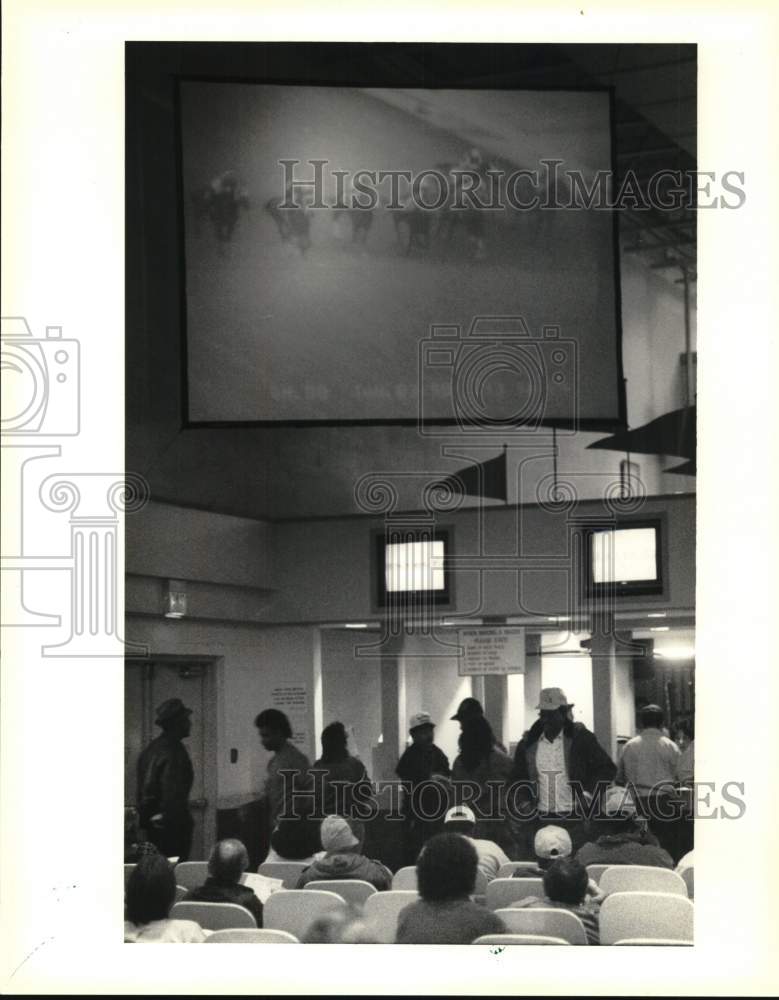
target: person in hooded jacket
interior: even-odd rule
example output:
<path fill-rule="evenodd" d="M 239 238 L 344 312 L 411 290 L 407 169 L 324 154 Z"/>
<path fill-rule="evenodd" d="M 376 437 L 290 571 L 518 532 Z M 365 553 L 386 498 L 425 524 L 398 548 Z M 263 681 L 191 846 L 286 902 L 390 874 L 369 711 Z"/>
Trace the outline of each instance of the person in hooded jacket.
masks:
<path fill-rule="evenodd" d="M 301 872 L 296 888 L 304 888 L 311 881 L 353 879 L 367 881 L 380 891 L 391 889 L 392 872 L 380 862 L 368 858 L 362 854 L 363 832 L 362 826 L 355 823 L 351 824 L 343 817 L 332 815 L 324 819 L 321 826 L 320 839 L 326 854 Z"/>

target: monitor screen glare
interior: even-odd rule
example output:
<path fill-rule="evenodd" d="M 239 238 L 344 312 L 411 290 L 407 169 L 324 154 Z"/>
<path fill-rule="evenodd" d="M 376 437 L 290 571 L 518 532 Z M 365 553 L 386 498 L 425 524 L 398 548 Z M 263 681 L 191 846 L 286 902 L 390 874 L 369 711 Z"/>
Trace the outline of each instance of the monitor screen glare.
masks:
<path fill-rule="evenodd" d="M 398 543 L 390 543 L 386 545 L 385 571 L 386 591 L 390 593 L 402 593 L 428 591 L 443 591 L 445 587 L 444 566 L 444 540 L 428 540 Z"/>
<path fill-rule="evenodd" d="M 594 584 L 613 583 L 626 583 L 644 581 L 655 581 L 658 577 L 656 546 L 656 529 L 652 527 L 639 527 L 595 532 L 592 537 L 592 564 L 593 580 Z"/>

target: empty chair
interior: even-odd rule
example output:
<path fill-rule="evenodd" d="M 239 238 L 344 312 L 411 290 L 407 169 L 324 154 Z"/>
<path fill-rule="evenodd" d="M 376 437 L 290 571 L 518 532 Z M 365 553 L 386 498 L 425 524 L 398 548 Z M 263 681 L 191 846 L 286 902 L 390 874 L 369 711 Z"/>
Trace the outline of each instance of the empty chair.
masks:
<path fill-rule="evenodd" d="M 612 944 L 619 940 L 641 938 L 667 939 L 693 942 L 693 905 L 684 895 L 646 892 L 612 892 L 601 905 L 599 921 L 601 945 Z"/>
<path fill-rule="evenodd" d="M 415 865 L 400 868 L 393 876 L 392 885 L 392 890 L 409 891 L 417 892 L 417 873 Z"/>
<path fill-rule="evenodd" d="M 377 892 L 376 888 L 370 883 L 362 880 L 354 879 L 346 880 L 320 880 L 308 882 L 305 887 L 308 890 L 318 890 L 336 893 L 352 906 L 361 908 L 369 897 Z"/>
<path fill-rule="evenodd" d="M 173 901 L 178 902 L 183 901 L 189 891 L 186 887 L 176 884 L 175 900 Z"/>
<path fill-rule="evenodd" d="M 256 929 L 257 925 L 254 916 L 243 907 L 232 903 L 219 903 L 188 901 L 174 903 L 170 918 L 195 921 L 204 929 L 213 930 L 240 928 L 247 928 Z"/>
<path fill-rule="evenodd" d="M 342 896 L 330 891 L 305 889 L 297 890 L 278 890 L 271 895 L 264 905 L 263 923 L 265 928 L 283 930 L 302 940 L 312 923 L 321 916 L 335 910 L 345 911 L 349 909 Z"/>
<path fill-rule="evenodd" d="M 497 878 L 488 883 L 487 887 L 485 905 L 490 909 L 494 910 L 509 906 L 518 900 L 529 896 L 544 897 L 543 882 L 542 878 Z"/>
<path fill-rule="evenodd" d="M 501 865 L 495 878 L 511 878 L 517 869 L 536 865 L 535 859 L 525 861 L 512 861 Z"/>
<path fill-rule="evenodd" d="M 564 939 L 544 935 L 522 934 L 517 934 L 507 933 L 505 934 L 493 934 L 481 936 L 474 941 L 473 944 L 499 945 L 561 945 L 566 946 L 571 943 Z"/>
<path fill-rule="evenodd" d="M 176 883 L 184 887 L 188 890 L 194 889 L 203 885 L 208 877 L 208 863 L 205 861 L 188 861 L 179 863 L 175 868 L 175 873 Z"/>
<path fill-rule="evenodd" d="M 550 907 L 546 908 L 508 908 L 496 910 L 496 915 L 504 922 L 507 932 L 528 935 L 540 935 L 563 939 L 571 945 L 588 945 L 586 931 L 580 919 L 573 913 L 564 909 Z"/>
<path fill-rule="evenodd" d="M 309 866 L 309 862 L 289 861 L 284 862 L 265 862 L 261 864 L 258 869 L 258 874 L 264 875 L 271 878 L 282 880 L 284 889 L 292 889 L 296 888 L 299 878 L 303 871 Z"/>
<path fill-rule="evenodd" d="M 621 865 L 610 867 L 600 878 L 599 885 L 600 891 L 606 895 L 617 892 L 630 892 L 635 891 L 669 893 L 687 896 L 687 888 L 682 878 L 671 870 L 648 866 Z"/>
<path fill-rule="evenodd" d="M 606 864 L 592 864 L 586 866 L 589 878 L 599 885 L 603 873 L 611 866 Z"/>
<path fill-rule="evenodd" d="M 295 936 L 282 930 L 266 929 L 237 928 L 215 931 L 207 937 L 206 943 L 269 944 L 295 944 L 300 943 Z"/>
<path fill-rule="evenodd" d="M 404 890 L 391 890 L 377 893 L 367 898 L 364 908 L 364 917 L 366 921 L 370 921 L 371 929 L 379 943 L 395 943 L 399 913 L 411 903 L 415 902 L 420 897 L 416 891 Z"/>
<path fill-rule="evenodd" d="M 685 869 L 680 876 L 686 885 L 688 897 L 694 900 L 694 867 L 690 867 Z"/>
<path fill-rule="evenodd" d="M 636 938 L 634 939 L 625 939 L 614 942 L 615 946 L 676 946 L 689 947 L 694 943 L 691 941 L 668 939 L 646 938 Z"/>

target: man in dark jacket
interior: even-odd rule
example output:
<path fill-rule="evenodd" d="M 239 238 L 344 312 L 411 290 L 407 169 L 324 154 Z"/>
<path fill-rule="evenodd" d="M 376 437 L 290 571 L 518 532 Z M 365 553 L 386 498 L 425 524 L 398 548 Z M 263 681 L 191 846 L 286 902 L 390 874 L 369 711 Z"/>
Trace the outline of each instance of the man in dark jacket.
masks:
<path fill-rule="evenodd" d="M 520 806 L 527 819 L 523 824 L 526 842 L 525 849 L 531 851 L 536 830 L 543 825 L 552 824 L 567 828 L 576 850 L 584 838 L 583 808 L 596 792 L 613 781 L 617 767 L 593 735 L 582 723 L 574 723 L 571 717 L 572 703 L 568 703 L 564 692 L 558 688 L 546 688 L 541 691 L 539 703 L 539 718 L 521 740 L 515 751 L 513 781 L 521 783 L 518 795 L 513 797 L 513 805 Z"/>
<path fill-rule="evenodd" d="M 209 859 L 208 870 L 209 874 L 205 883 L 187 894 L 186 899 L 192 901 L 238 904 L 248 910 L 254 917 L 258 927 L 262 927 L 263 913 L 263 905 L 252 889 L 240 883 L 241 876 L 248 869 L 249 863 L 248 853 L 245 846 L 240 840 L 226 839 L 215 844 Z"/>
<path fill-rule="evenodd" d="M 140 824 L 145 830 L 147 838 L 167 857 L 176 857 L 181 861 L 187 860 L 191 848 L 193 821 L 189 808 L 189 798 L 194 778 L 192 765 L 188 752 L 181 741 L 190 735 L 192 710 L 185 707 L 179 698 L 171 698 L 157 708 L 156 723 L 163 731 L 141 754 L 138 763 L 138 805 Z"/>
<path fill-rule="evenodd" d="M 415 864 L 419 853 L 426 840 L 443 829 L 444 816 L 448 805 L 450 770 L 448 758 L 434 742 L 434 724 L 429 713 L 423 711 L 411 716 L 409 730 L 412 742 L 399 759 L 396 772 L 404 785 L 404 793 L 402 810 L 405 820 L 405 846 L 406 864 Z"/>

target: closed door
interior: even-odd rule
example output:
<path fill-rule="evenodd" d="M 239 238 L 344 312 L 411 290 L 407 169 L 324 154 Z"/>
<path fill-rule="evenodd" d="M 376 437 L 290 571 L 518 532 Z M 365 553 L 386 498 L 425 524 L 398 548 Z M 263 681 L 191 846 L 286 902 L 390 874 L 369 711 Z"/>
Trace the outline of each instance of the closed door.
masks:
<path fill-rule="evenodd" d="M 176 659 L 137 663 L 127 661 L 125 670 L 125 805 L 137 805 L 137 761 L 142 749 L 161 732 L 154 722 L 156 707 L 170 698 L 179 698 L 192 710 L 190 735 L 184 742 L 193 764 L 194 780 L 190 798 L 190 808 L 194 822 L 191 860 L 205 859 L 215 838 L 215 774 L 213 665 L 206 660 Z"/>

